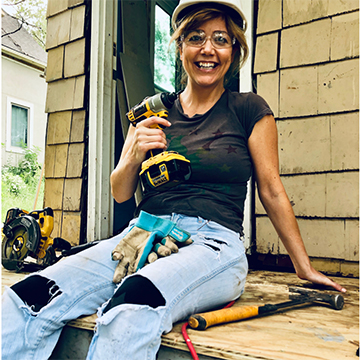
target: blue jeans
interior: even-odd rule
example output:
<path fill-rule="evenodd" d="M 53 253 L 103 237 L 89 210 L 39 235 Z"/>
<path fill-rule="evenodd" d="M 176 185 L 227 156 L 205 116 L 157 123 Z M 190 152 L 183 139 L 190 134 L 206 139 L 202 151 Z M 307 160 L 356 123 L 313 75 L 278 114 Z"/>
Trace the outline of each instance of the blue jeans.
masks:
<path fill-rule="evenodd" d="M 111 252 L 118 243 L 128 232 L 132 223 L 121 234 L 59 262 L 32 276 L 41 276 L 51 281 L 50 300 L 38 310 L 29 306 L 10 288 L 6 288 L 3 296 L 2 315 L 2 360 L 38 360 L 47 359 L 51 354 L 66 323 L 83 315 L 90 315 L 98 311 L 98 317 L 93 338 L 88 351 L 88 359 L 154 360 L 159 349 L 162 334 L 171 331 L 173 323 L 184 319 L 194 313 L 208 310 L 237 298 L 243 293 L 248 269 L 247 261 L 243 244 L 238 234 L 214 222 L 178 214 L 162 217 L 172 220 L 181 228 L 191 233 L 194 243 L 181 248 L 179 252 L 158 260 L 144 267 L 132 276 L 139 274 L 150 280 L 160 292 L 165 300 L 165 305 L 154 308 L 147 305 L 125 304 L 115 306 L 103 314 L 103 310 L 118 287 L 112 280 L 117 263 L 111 260 Z"/>

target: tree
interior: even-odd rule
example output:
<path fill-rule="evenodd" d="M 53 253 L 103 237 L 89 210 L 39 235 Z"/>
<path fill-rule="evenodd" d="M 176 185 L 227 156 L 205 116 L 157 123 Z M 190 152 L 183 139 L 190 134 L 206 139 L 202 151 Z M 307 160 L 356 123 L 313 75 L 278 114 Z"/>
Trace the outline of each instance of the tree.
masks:
<path fill-rule="evenodd" d="M 10 16 L 16 18 L 19 22 L 19 27 L 16 31 L 20 30 L 22 26 L 30 33 L 39 44 L 41 46 L 45 49 L 46 31 L 46 24 L 47 26 L 46 18 L 47 0 L 6 0 L 1 3 L 6 6 L 12 10 Z M 2 34 L 2 37 L 7 35 L 9 34 Z"/>
<path fill-rule="evenodd" d="M 159 85 L 170 90 L 174 88 L 175 80 L 175 53 L 174 49 L 169 50 L 170 32 L 170 19 L 168 15 L 164 19 L 157 19 L 155 29 L 155 49 L 154 80 L 155 84 Z"/>

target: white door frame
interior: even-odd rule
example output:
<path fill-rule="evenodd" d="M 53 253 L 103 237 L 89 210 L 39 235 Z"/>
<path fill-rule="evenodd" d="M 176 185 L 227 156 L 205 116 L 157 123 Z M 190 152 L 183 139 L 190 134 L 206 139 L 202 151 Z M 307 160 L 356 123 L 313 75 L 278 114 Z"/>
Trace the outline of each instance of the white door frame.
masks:
<path fill-rule="evenodd" d="M 113 201 L 110 186 L 110 174 L 114 167 L 114 147 L 116 92 L 116 85 L 113 79 L 113 71 L 116 67 L 116 57 L 113 53 L 113 47 L 116 43 L 117 9 L 117 0 L 92 0 L 91 5 L 91 34 L 90 67 L 89 106 L 88 166 L 87 242 L 109 238 L 113 232 Z"/>
<path fill-rule="evenodd" d="M 253 1 L 245 0 L 241 0 L 241 7 L 243 11 L 245 17 L 247 21 L 247 25 L 246 38 L 248 44 L 249 50 L 249 56 L 246 62 L 242 68 L 240 72 L 240 92 L 246 92 L 253 91 L 252 80 L 253 47 L 253 21 L 254 5 Z M 248 183 L 248 189 L 247 196 L 245 201 L 244 218 L 243 224 L 245 236 L 244 244 L 246 249 L 250 250 L 251 241 L 252 237 L 252 188 L 251 184 L 252 180 L 251 178 Z"/>
<path fill-rule="evenodd" d="M 111 237 L 113 230 L 113 202 L 110 190 L 110 175 L 114 165 L 114 142 L 116 91 L 116 85 L 113 79 L 113 71 L 116 67 L 116 56 L 113 56 L 113 47 L 116 43 L 117 9 L 117 1 L 92 0 L 90 72 L 89 105 L 88 186 L 87 233 L 87 242 Z M 240 92 L 253 91 L 252 83 L 253 41 L 252 31 L 253 25 L 253 14 L 254 8 L 253 1 L 241 0 L 242 8 L 248 24 L 246 35 L 249 48 L 249 58 L 240 72 Z M 244 218 L 245 248 L 250 249 L 252 234 L 252 209 L 251 202 L 252 196 L 251 179 L 248 184 L 248 192 L 245 204 Z"/>

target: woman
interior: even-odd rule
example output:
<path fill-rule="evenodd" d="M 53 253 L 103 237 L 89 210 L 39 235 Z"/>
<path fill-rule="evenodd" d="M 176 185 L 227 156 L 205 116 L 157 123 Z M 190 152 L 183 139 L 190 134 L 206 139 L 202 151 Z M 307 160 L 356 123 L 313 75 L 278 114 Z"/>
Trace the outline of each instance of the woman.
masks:
<path fill-rule="evenodd" d="M 3 359 L 45 359 L 49 357 L 66 322 L 81 315 L 92 314 L 99 307 L 96 331 L 88 352 L 88 359 L 155 359 L 161 340 L 161 334 L 170 331 L 173 323 L 197 312 L 204 311 L 237 298 L 243 293 L 248 266 L 242 241 L 242 224 L 246 185 L 253 168 L 258 186 L 261 201 L 291 257 L 297 274 L 300 278 L 345 291 L 340 285 L 313 269 L 305 250 L 292 209 L 281 182 L 278 168 L 276 127 L 272 112 L 262 98 L 251 93 L 239 94 L 225 90 L 224 85 L 246 57 L 247 49 L 244 34 L 244 19 L 238 1 L 229 2 L 221 0 L 211 2 L 182 0 L 173 13 L 174 36 L 186 76 L 186 87 L 180 94 L 169 114 L 168 120 L 155 117 L 144 120 L 129 130 L 120 161 L 111 176 L 112 194 L 117 202 L 127 201 L 134 193 L 138 180 L 139 168 L 150 148 L 174 150 L 190 159 L 193 172 L 189 181 L 163 192 L 148 192 L 138 208 L 172 221 L 191 234 L 193 243 L 180 249 L 179 253 L 159 259 L 127 278 L 117 287 L 112 281 L 116 263 L 110 260 L 110 253 L 129 230 L 52 266 L 7 290 L 4 296 L 3 313 Z M 28 287 L 37 293 L 36 300 L 29 298 Z M 164 126 L 164 131 L 150 127 L 155 123 Z"/>

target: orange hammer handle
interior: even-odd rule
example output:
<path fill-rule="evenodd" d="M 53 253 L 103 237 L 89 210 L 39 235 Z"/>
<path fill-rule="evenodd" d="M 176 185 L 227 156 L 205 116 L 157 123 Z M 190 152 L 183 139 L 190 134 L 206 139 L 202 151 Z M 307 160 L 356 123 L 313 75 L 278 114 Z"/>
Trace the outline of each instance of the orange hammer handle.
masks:
<path fill-rule="evenodd" d="M 210 312 L 192 315 L 189 319 L 188 322 L 191 328 L 199 330 L 204 330 L 211 326 L 219 324 L 231 322 L 249 318 L 257 316 L 259 313 L 259 306 L 244 306 L 240 307 L 228 308 Z"/>

